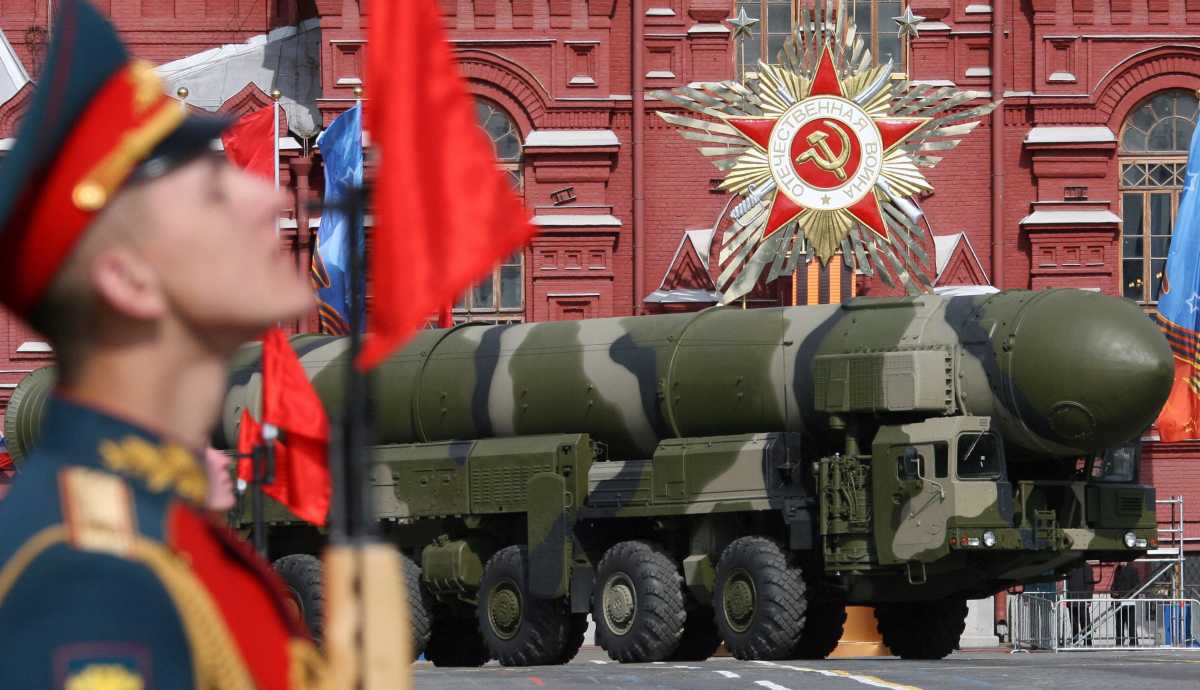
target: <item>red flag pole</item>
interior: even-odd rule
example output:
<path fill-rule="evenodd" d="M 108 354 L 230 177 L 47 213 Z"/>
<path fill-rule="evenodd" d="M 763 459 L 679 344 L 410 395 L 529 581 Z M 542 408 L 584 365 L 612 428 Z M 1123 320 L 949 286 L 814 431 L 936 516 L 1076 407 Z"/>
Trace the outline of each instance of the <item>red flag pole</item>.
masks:
<path fill-rule="evenodd" d="M 280 136 L 279 119 L 280 99 L 282 95 L 277 88 L 270 93 L 273 103 L 272 107 L 273 121 L 273 130 L 274 134 L 273 147 L 274 156 L 273 161 L 274 185 L 277 194 L 281 189 L 280 171 Z M 275 230 L 277 239 L 280 234 L 280 219 L 276 216 L 275 223 Z"/>
<path fill-rule="evenodd" d="M 271 484 L 274 479 L 274 458 L 275 442 L 278 437 L 278 429 L 270 423 L 262 425 L 261 438 L 262 446 L 254 451 L 251 458 L 253 470 L 253 487 L 252 500 L 253 538 L 255 550 L 264 558 L 268 558 L 268 547 L 265 520 L 264 485 Z"/>
<path fill-rule="evenodd" d="M 443 307 L 439 310 L 438 327 L 444 329 L 453 327 L 453 308 L 451 304 Z"/>

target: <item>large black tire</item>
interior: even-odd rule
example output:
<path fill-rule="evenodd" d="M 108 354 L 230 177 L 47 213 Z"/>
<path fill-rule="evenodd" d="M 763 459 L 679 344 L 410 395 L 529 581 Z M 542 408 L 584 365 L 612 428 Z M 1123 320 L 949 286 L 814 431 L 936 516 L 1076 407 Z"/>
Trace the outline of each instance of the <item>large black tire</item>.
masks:
<path fill-rule="evenodd" d="M 794 659 L 824 659 L 835 650 L 842 636 L 847 616 L 845 600 L 838 597 L 832 596 L 809 586 L 808 592 L 805 625 L 799 641 L 793 654 Z"/>
<path fill-rule="evenodd" d="M 296 607 L 314 642 L 320 646 L 323 637 L 325 610 L 325 595 L 323 585 L 323 567 L 319 558 L 306 554 L 291 554 L 277 559 L 273 564 L 276 571 L 283 581 L 288 595 Z"/>
<path fill-rule="evenodd" d="M 598 567 L 592 616 L 596 623 L 596 640 L 612 659 L 624 663 L 663 661 L 674 652 L 682 636 L 685 622 L 685 595 L 682 575 L 673 560 L 654 545 L 640 541 L 625 541 L 608 548 Z"/>
<path fill-rule="evenodd" d="M 509 546 L 497 552 L 485 566 L 479 589 L 477 613 L 480 632 L 492 656 L 505 666 L 529 666 L 559 664 L 568 642 L 571 629 L 570 616 L 563 599 L 541 599 L 528 592 L 528 554 L 525 546 Z"/>
<path fill-rule="evenodd" d="M 421 583 L 421 568 L 405 554 L 401 554 L 404 571 L 407 599 L 410 617 L 410 628 L 413 660 L 419 657 L 424 651 L 430 639 L 432 628 L 432 619 L 433 607 L 432 600 Z"/>
<path fill-rule="evenodd" d="M 573 660 L 580 650 L 584 643 L 588 625 L 588 614 L 584 613 L 579 613 L 570 615 L 570 628 L 567 641 L 557 663 L 566 664 Z"/>
<path fill-rule="evenodd" d="M 438 667 L 479 667 L 491 660 L 491 655 L 480 633 L 476 618 L 465 611 L 448 607 L 437 607 L 434 612 L 430 638 L 424 652 L 427 659 Z"/>
<path fill-rule="evenodd" d="M 720 634 L 731 654 L 741 660 L 771 660 L 788 658 L 796 648 L 804 630 L 806 606 L 804 577 L 800 568 L 790 564 L 784 550 L 772 539 L 756 536 L 738 538 L 724 550 L 717 565 L 714 609 Z"/>
<path fill-rule="evenodd" d="M 965 621 L 968 611 L 966 601 L 961 599 L 949 599 L 930 602 L 883 604 L 876 608 L 877 627 L 883 642 L 896 655 L 904 659 L 921 660 L 932 660 L 944 658 L 957 647 L 965 626 Z"/>
<path fill-rule="evenodd" d="M 721 640 L 715 619 L 715 614 L 711 606 L 699 604 L 689 595 L 686 607 L 686 618 L 683 634 L 675 651 L 670 657 L 670 661 L 702 661 L 711 657 L 720 646 Z"/>

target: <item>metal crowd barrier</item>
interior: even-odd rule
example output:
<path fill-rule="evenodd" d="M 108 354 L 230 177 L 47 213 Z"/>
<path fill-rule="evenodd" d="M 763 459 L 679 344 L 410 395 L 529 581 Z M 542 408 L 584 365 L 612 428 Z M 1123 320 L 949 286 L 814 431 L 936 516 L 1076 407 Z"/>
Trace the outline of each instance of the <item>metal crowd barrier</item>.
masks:
<path fill-rule="evenodd" d="M 1090 599 L 1064 599 L 1059 601 L 1056 624 L 1057 640 L 1055 651 L 1075 651 L 1099 648 L 1177 649 L 1200 648 L 1200 601 L 1193 599 L 1128 599 L 1094 598 Z"/>
<path fill-rule="evenodd" d="M 1092 598 L 1061 598 L 1047 594 L 1023 593 L 1008 596 L 1008 611 L 1013 653 L 1034 650 L 1072 651 L 1126 649 L 1160 650 L 1167 649 L 1200 649 L 1200 599 L 1154 599 L 1150 598 L 1114 599 L 1102 594 Z"/>
<path fill-rule="evenodd" d="M 1007 618 L 1013 653 L 1037 650 L 1053 650 L 1056 645 L 1055 632 L 1056 598 L 1053 594 L 1021 593 L 1007 596 Z"/>

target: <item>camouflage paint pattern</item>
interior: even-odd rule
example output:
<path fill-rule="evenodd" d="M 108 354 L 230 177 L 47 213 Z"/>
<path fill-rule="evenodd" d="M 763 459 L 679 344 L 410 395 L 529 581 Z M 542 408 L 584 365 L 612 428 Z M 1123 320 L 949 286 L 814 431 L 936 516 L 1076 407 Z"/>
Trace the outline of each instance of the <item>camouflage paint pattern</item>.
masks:
<path fill-rule="evenodd" d="M 1092 293 L 1066 289 L 959 297 L 860 298 L 845 305 L 760 309 L 713 308 L 699 313 L 495 326 L 466 325 L 445 331 L 425 331 L 376 371 L 372 379 L 379 444 L 406 443 L 571 432 L 586 433 L 607 446 L 610 459 L 650 459 L 662 439 L 780 431 L 816 434 L 827 426 L 829 410 L 818 407 L 817 361 L 858 358 L 846 366 L 850 379 L 873 375 L 881 391 L 851 391 L 872 400 L 847 409 L 864 414 L 919 412 L 923 417 L 960 415 L 990 417 L 1011 451 L 1008 459 L 1015 462 L 1095 451 L 1132 439 L 1153 421 L 1171 383 L 1171 360 L 1165 339 L 1133 303 Z M 339 410 L 346 344 L 339 338 L 297 335 L 292 342 L 331 415 Z M 241 407 L 258 405 L 258 348 L 250 345 L 238 356 L 225 405 L 220 442 L 233 440 Z"/>
<path fill-rule="evenodd" d="M 380 444 L 571 432 L 587 433 L 608 447 L 611 459 L 649 459 L 661 439 L 781 431 L 816 433 L 826 427 L 828 412 L 817 408 L 814 364 L 824 358 L 859 356 L 847 370 L 851 378 L 881 371 L 875 358 L 906 352 L 925 364 L 935 352 L 948 364 L 945 372 L 920 371 L 898 386 L 924 386 L 944 375 L 946 405 L 937 411 L 887 403 L 882 394 L 870 405 L 853 409 L 870 413 L 923 411 L 926 416 L 989 416 L 1010 448 L 1011 462 L 1096 451 L 1131 439 L 1152 422 L 1170 385 L 1171 363 L 1167 342 L 1134 304 L 1092 293 L 1066 289 L 964 297 L 860 298 L 844 305 L 744 310 L 720 307 L 698 313 L 424 331 L 372 374 L 372 390 Z M 340 412 L 346 343 L 342 338 L 301 334 L 291 341 L 332 418 Z M 236 356 L 215 442 L 220 448 L 232 447 L 243 406 L 258 414 L 261 380 L 258 345 L 247 346 Z M 38 417 L 47 380 L 29 376 L 17 389 L 5 426 L 25 428 Z M 8 433 L 10 443 L 21 454 L 27 433 Z"/>

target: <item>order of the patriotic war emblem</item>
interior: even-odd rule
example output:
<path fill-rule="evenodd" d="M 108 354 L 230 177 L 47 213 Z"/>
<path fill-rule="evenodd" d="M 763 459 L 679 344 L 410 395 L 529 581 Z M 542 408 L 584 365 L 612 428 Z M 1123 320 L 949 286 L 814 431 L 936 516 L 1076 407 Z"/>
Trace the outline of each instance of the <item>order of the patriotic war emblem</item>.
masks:
<path fill-rule="evenodd" d="M 720 187 L 736 196 L 722 226 L 717 284 L 726 304 L 749 293 L 762 278 L 771 281 L 792 273 L 801 261 L 816 258 L 825 264 L 839 255 L 848 266 L 914 293 L 927 290 L 932 282 L 932 266 L 914 195 L 934 190 L 919 169 L 932 167 L 996 105 L 969 106 L 980 94 L 916 83 L 893 75 L 891 63 L 877 66 L 844 9 L 830 2 L 823 7 L 801 10 L 793 32 L 772 65 L 761 62 L 743 80 L 701 84 L 653 94 L 659 99 L 702 115 L 705 119 L 660 110 L 659 117 L 680 128 L 684 137 L 701 142 L 700 152 L 726 173 Z"/>

